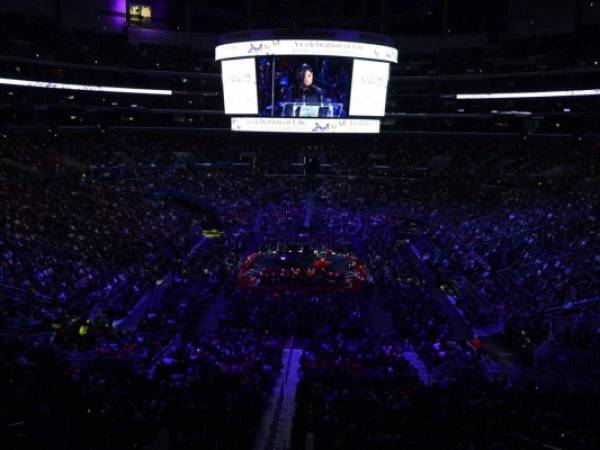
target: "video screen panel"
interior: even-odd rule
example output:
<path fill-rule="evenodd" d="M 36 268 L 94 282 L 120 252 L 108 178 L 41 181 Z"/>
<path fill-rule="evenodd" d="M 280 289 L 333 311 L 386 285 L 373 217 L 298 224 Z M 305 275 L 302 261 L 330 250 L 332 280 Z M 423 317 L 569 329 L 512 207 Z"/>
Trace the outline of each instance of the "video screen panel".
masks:
<path fill-rule="evenodd" d="M 236 42 L 219 45 L 215 48 L 215 60 L 220 60 L 251 56 L 282 55 L 334 56 L 383 61 L 394 63 L 398 63 L 398 49 L 389 46 L 351 41 L 302 39 L 277 39 L 275 40 L 260 40 Z"/>
<path fill-rule="evenodd" d="M 379 128 L 370 118 L 384 117 L 390 68 L 390 63 L 397 63 L 398 53 L 394 47 L 347 41 L 337 41 L 292 39 L 237 42 L 216 46 L 215 59 L 222 62 L 225 113 L 253 116 L 255 120 L 235 120 L 237 131 L 265 131 L 326 133 L 333 132 L 378 132 Z M 356 120 L 348 125 L 340 121 Z"/>
<path fill-rule="evenodd" d="M 380 120 L 376 119 L 347 119 L 325 118 L 297 118 L 275 117 L 232 117 L 232 130 L 240 132 L 269 132 L 302 133 L 321 134 L 376 133 L 380 133 Z"/>
<path fill-rule="evenodd" d="M 256 77 L 255 58 L 244 58 L 242 59 L 225 60 L 221 62 L 222 68 L 223 91 L 225 114 L 258 114 L 258 107 Z"/>
<path fill-rule="evenodd" d="M 352 88 L 352 94 L 350 101 L 349 114 L 352 116 L 362 116 L 379 117 L 385 115 L 385 111 L 387 92 L 389 77 L 389 63 L 355 59 L 353 65 Z"/>
<path fill-rule="evenodd" d="M 352 75 L 352 59 L 348 58 L 315 56 L 268 56 L 258 58 L 258 87 L 259 115 L 265 117 L 324 117 L 343 118 L 348 117 L 350 104 Z"/>

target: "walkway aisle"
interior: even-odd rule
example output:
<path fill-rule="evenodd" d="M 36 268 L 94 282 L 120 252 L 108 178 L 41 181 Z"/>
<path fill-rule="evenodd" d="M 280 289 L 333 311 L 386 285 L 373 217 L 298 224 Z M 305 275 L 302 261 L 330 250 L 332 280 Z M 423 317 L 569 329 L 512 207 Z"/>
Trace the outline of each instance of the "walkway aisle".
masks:
<path fill-rule="evenodd" d="M 305 207 L 305 215 L 303 225 L 306 229 L 310 228 L 312 220 L 312 218 L 314 203 L 313 195 L 312 191 L 309 191 L 306 196 Z"/>
<path fill-rule="evenodd" d="M 377 287 L 367 305 L 367 313 L 372 327 L 380 336 L 384 337 L 393 335 L 395 332 L 392 315 L 385 306 L 383 298 L 383 295 Z"/>
<path fill-rule="evenodd" d="M 451 295 L 441 292 L 437 286 L 437 281 L 435 277 L 427 267 L 422 257 L 422 248 L 418 248 L 418 244 L 414 243 L 409 246 L 411 251 L 410 252 L 418 261 L 422 271 L 426 277 L 429 284 L 442 311 L 444 311 L 447 318 L 450 329 L 455 338 L 464 340 L 469 339 L 480 330 L 473 330 L 456 304 L 456 299 Z M 501 372 L 510 376 L 517 376 L 521 368 L 515 355 L 506 348 L 500 341 L 492 336 L 486 336 L 483 341 L 486 352 L 492 360 L 487 357 L 485 361 L 487 376 L 492 379 L 496 373 Z M 425 246 L 431 246 L 430 242 L 423 240 L 418 241 Z M 493 329 L 484 330 L 486 334 L 493 333 Z M 497 332 L 502 329 L 496 328 Z"/>
<path fill-rule="evenodd" d="M 426 386 L 430 385 L 432 380 L 429 371 L 412 346 L 407 340 L 404 345 L 404 350 L 403 355 L 406 360 L 416 372 L 422 384 Z"/>
<path fill-rule="evenodd" d="M 222 287 L 220 291 L 217 295 L 211 302 L 206 313 L 202 319 L 199 326 L 198 331 L 214 331 L 218 330 L 219 324 L 219 318 L 224 314 L 226 306 L 226 300 L 224 290 Z"/>
<path fill-rule="evenodd" d="M 156 305 L 160 302 L 166 289 L 171 283 L 173 279 L 173 275 L 167 275 L 162 279 L 157 281 L 155 286 L 146 291 L 136 305 L 132 307 L 124 318 L 113 321 L 113 327 L 124 330 L 135 330 L 139 322 L 147 310 Z"/>
<path fill-rule="evenodd" d="M 262 208 L 257 211 L 254 223 L 252 229 L 252 233 L 250 239 L 248 243 L 241 254 L 240 259 L 240 263 L 244 261 L 249 255 L 256 252 L 259 248 L 262 242 L 263 237 L 262 232 L 262 227 L 264 216 L 264 209 Z"/>
<path fill-rule="evenodd" d="M 451 332 L 454 338 L 462 340 L 470 339 L 473 335 L 471 328 L 462 314 L 455 305 L 454 299 L 449 295 L 440 290 L 436 277 L 429 269 L 424 261 L 420 250 L 414 242 L 409 245 L 410 252 L 417 260 L 422 273 L 425 277 L 426 282 L 438 305 L 448 319 L 448 323 Z"/>
<path fill-rule="evenodd" d="M 300 366 L 303 350 L 286 348 L 283 352 L 282 359 L 282 368 L 273 388 L 268 405 L 264 412 L 253 448 L 255 450 L 282 450 L 289 449 L 293 422 L 296 406 L 296 392 L 300 376 Z"/>
<path fill-rule="evenodd" d="M 366 261 L 367 257 L 367 252 L 365 246 L 365 241 L 366 237 L 362 231 L 364 231 L 361 215 L 357 212 L 355 216 L 355 220 L 356 226 L 353 234 L 351 240 L 354 253 L 357 256 L 361 259 Z"/>

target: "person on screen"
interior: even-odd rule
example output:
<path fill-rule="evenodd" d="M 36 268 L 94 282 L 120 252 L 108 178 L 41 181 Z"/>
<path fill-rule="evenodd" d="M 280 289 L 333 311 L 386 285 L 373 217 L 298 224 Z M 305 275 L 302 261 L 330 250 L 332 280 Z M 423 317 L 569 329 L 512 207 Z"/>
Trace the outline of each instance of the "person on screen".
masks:
<path fill-rule="evenodd" d="M 323 102 L 324 92 L 321 88 L 315 85 L 314 80 L 315 76 L 312 68 L 309 64 L 303 63 L 297 74 L 297 82 L 295 96 L 294 94 L 295 101 L 312 102 Z"/>

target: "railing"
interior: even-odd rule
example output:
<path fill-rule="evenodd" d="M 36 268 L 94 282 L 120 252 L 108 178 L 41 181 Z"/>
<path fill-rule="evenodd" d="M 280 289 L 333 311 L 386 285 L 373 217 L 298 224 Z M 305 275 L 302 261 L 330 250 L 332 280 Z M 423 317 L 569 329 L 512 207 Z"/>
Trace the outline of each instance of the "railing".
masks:
<path fill-rule="evenodd" d="M 211 77 L 216 78 L 222 75 L 216 72 L 183 71 L 179 70 L 161 70 L 138 68 L 130 68 L 115 66 L 95 65 L 91 64 L 67 62 L 63 61 L 42 60 L 32 58 L 18 57 L 10 55 L 0 55 L 0 61 L 18 62 L 51 67 L 64 67 L 76 69 L 81 69 L 106 72 L 131 73 L 154 76 L 165 77 L 181 77 L 194 78 Z"/>
<path fill-rule="evenodd" d="M 264 450 L 277 450 L 275 447 L 275 442 L 277 435 L 277 431 L 279 427 L 281 413 L 284 397 L 284 389 L 287 384 L 288 380 L 292 356 L 293 352 L 290 345 L 290 350 L 288 355 L 288 359 L 286 365 L 286 370 L 281 385 L 273 415 L 272 421 L 269 429 L 269 433 L 265 445 Z M 284 450 L 285 450 L 286 445 L 284 444 Z"/>
<path fill-rule="evenodd" d="M 49 301 L 44 303 L 50 304 L 52 297 L 46 295 L 40 294 L 34 291 L 31 291 L 27 290 L 11 285 L 3 283 L 0 283 L 0 288 L 2 288 L 15 291 L 20 292 L 24 294 L 31 295 L 38 298 L 39 299 L 47 300 Z"/>
<path fill-rule="evenodd" d="M 544 312 L 544 316 L 560 315 L 573 313 L 574 312 L 580 312 L 582 308 L 585 308 L 591 306 L 598 306 L 593 304 L 600 302 L 600 296 L 596 296 L 591 298 L 583 299 L 573 302 L 572 301 L 569 307 L 565 304 L 558 306 L 548 308 Z"/>
<path fill-rule="evenodd" d="M 563 447 L 558 447 L 543 443 L 536 439 L 530 438 L 525 436 L 519 435 L 517 439 L 525 443 L 529 444 L 530 448 L 536 448 L 548 450 L 563 450 Z"/>
<path fill-rule="evenodd" d="M 549 387 L 556 386 L 563 386 L 572 387 L 583 386 L 592 389 L 596 392 L 600 392 L 600 381 L 596 379 L 564 373 L 557 374 L 555 373 L 541 372 L 531 369 L 521 367 L 510 369 L 495 365 L 487 364 L 483 366 L 485 375 L 488 379 L 517 380 L 521 379 L 534 381 L 540 385 Z"/>

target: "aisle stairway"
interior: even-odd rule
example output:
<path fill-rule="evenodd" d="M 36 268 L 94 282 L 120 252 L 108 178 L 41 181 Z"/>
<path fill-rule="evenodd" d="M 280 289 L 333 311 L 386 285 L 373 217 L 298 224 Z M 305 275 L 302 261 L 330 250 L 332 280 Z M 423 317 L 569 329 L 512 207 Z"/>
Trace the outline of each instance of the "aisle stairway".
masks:
<path fill-rule="evenodd" d="M 276 381 L 268 405 L 263 414 L 260 427 L 257 434 L 253 448 L 255 450 L 282 450 L 289 449 L 293 421 L 296 405 L 296 391 L 300 376 L 300 367 L 303 350 L 287 348 L 283 350 L 281 371 Z"/>
<path fill-rule="evenodd" d="M 132 307 L 124 318 L 113 321 L 113 327 L 123 330 L 127 330 L 131 331 L 136 329 L 138 323 L 149 309 L 157 305 L 161 301 L 166 288 L 173 282 L 173 276 L 170 274 L 159 280 L 157 280 L 155 285 L 144 293 L 136 304 Z"/>
<path fill-rule="evenodd" d="M 365 246 L 365 240 L 366 238 L 363 232 L 365 228 L 362 221 L 361 214 L 357 212 L 354 219 L 356 226 L 354 232 L 352 236 L 352 244 L 353 250 L 356 256 L 363 260 L 367 260 L 367 252 Z"/>
<path fill-rule="evenodd" d="M 314 202 L 313 198 L 313 194 L 310 190 L 310 192 L 308 192 L 306 196 L 305 207 L 305 215 L 303 223 L 304 228 L 308 229 L 311 226 L 313 210 Z"/>
<path fill-rule="evenodd" d="M 226 308 L 226 299 L 223 287 L 218 294 L 212 299 L 206 313 L 200 322 L 198 329 L 199 332 L 208 332 L 217 331 L 219 328 L 219 324 L 220 318 L 224 315 Z"/>
<path fill-rule="evenodd" d="M 422 384 L 426 386 L 430 385 L 432 380 L 429 371 L 412 346 L 409 342 L 405 342 L 405 345 L 403 355 L 404 358 L 411 366 L 416 372 Z"/>
<path fill-rule="evenodd" d="M 391 336 L 395 334 L 393 319 L 391 314 L 385 306 L 383 298 L 384 296 L 380 289 L 376 288 L 371 299 L 367 305 L 367 313 L 373 330 L 379 335 L 383 337 Z"/>
<path fill-rule="evenodd" d="M 424 252 L 422 247 L 429 244 L 420 238 L 418 245 L 415 241 L 409 245 L 410 254 L 415 258 L 424 277 L 425 281 L 440 309 L 446 315 L 452 336 L 456 339 L 465 340 L 473 336 L 473 332 L 462 313 L 456 306 L 456 302 L 454 297 L 441 291 L 439 287 L 439 281 L 436 276 L 427 266 L 422 256 Z"/>
<path fill-rule="evenodd" d="M 264 219 L 264 209 L 262 208 L 257 211 L 252 229 L 252 233 L 248 242 L 245 248 L 241 253 L 240 258 L 240 263 L 244 261 L 249 255 L 258 251 L 263 239 L 262 228 L 263 223 Z"/>

